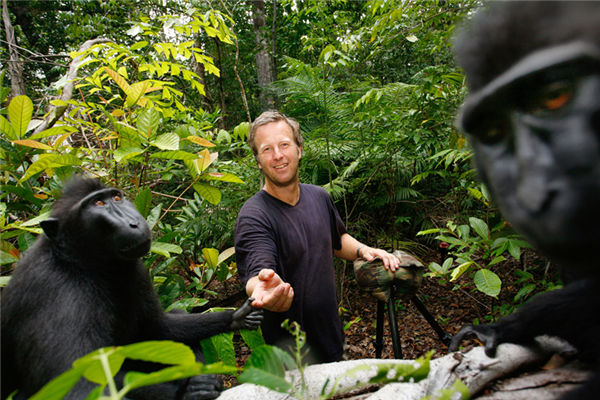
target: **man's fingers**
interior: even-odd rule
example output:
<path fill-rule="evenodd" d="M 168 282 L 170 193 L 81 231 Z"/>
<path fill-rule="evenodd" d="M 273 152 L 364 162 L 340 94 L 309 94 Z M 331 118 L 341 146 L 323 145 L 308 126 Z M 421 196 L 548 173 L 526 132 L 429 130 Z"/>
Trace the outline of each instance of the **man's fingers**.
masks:
<path fill-rule="evenodd" d="M 263 269 L 259 272 L 258 276 L 260 281 L 261 280 L 264 281 L 269 280 L 273 277 L 275 273 L 273 270 L 269 269 Z"/>

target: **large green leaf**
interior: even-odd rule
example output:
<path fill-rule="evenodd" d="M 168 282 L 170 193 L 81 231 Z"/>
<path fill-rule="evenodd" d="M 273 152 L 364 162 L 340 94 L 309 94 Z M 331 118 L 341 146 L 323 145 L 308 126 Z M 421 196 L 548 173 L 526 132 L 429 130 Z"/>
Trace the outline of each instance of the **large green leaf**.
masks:
<path fill-rule="evenodd" d="M 48 168 L 54 161 L 59 155 L 53 154 L 49 154 L 35 162 L 29 167 L 25 173 L 18 182 L 20 183 L 41 172 Z"/>
<path fill-rule="evenodd" d="M 204 350 L 207 341 L 211 341 L 216 351 L 218 357 L 225 365 L 234 366 L 236 365 L 235 351 L 233 343 L 233 332 L 228 332 L 226 333 L 222 333 L 211 337 L 211 338 L 201 341 L 201 345 Z"/>
<path fill-rule="evenodd" d="M 241 335 L 244 341 L 253 351 L 266 344 L 260 327 L 256 330 L 251 330 L 243 329 L 239 331 L 240 335 Z"/>
<path fill-rule="evenodd" d="M 141 132 L 145 134 L 147 138 L 151 137 L 153 133 L 156 133 L 161 119 L 161 114 L 154 108 L 150 108 L 145 110 L 138 116 L 137 123 L 137 129 Z"/>
<path fill-rule="evenodd" d="M 18 96 L 12 99 L 8 107 L 8 115 L 15 134 L 19 138 L 23 138 L 25 135 L 33 113 L 33 104 L 29 97 L 22 95 L 23 96 Z"/>
<path fill-rule="evenodd" d="M 77 129 L 74 127 L 66 125 L 62 125 L 60 126 L 56 126 L 49 129 L 47 129 L 37 134 L 30 136 L 29 139 L 39 139 L 48 137 L 62 134 L 68 132 L 77 132 Z"/>
<path fill-rule="evenodd" d="M 50 165 L 50 168 L 58 168 L 66 166 L 80 166 L 82 163 L 81 159 L 71 154 L 64 154 L 57 156 Z"/>
<path fill-rule="evenodd" d="M 466 262 L 461 264 L 452 271 L 451 276 L 451 281 L 455 280 L 459 277 L 471 267 L 474 263 L 473 261 L 468 261 Z"/>
<path fill-rule="evenodd" d="M 4 116 L 0 115 L 0 133 L 5 135 L 10 141 L 19 139 L 10 123 Z"/>
<path fill-rule="evenodd" d="M 230 257 L 234 254 L 235 254 L 235 247 L 230 247 L 219 254 L 217 261 L 217 264 L 221 264 L 224 261 Z"/>
<path fill-rule="evenodd" d="M 152 205 L 152 193 L 151 188 L 147 187 L 139 192 L 134 201 L 136 208 L 144 218 L 147 218 L 149 212 Z"/>
<path fill-rule="evenodd" d="M 472 217 L 470 217 L 469 220 L 471 226 L 477 233 L 481 238 L 486 240 L 489 239 L 489 232 L 488 225 L 482 220 L 478 218 Z"/>
<path fill-rule="evenodd" d="M 160 242 L 152 242 L 151 246 L 150 251 L 157 254 L 162 255 L 165 257 L 170 257 L 170 253 L 182 254 L 183 249 L 178 246 L 173 244 Z"/>
<path fill-rule="evenodd" d="M 476 273 L 474 277 L 474 281 L 478 289 L 482 292 L 492 297 L 496 297 L 500 293 L 501 287 L 501 281 L 499 277 L 493 272 L 489 270 L 485 269 L 481 269 Z"/>
<path fill-rule="evenodd" d="M 228 182 L 241 183 L 246 183 L 235 175 L 230 173 L 211 172 L 204 175 L 202 176 L 208 180 L 224 181 Z"/>
<path fill-rule="evenodd" d="M 114 151 L 114 157 L 116 162 L 121 162 L 134 157 L 143 153 L 143 150 L 139 148 L 131 147 L 120 147 Z"/>
<path fill-rule="evenodd" d="M 39 391 L 28 400 L 63 400 L 69 392 L 81 378 L 85 369 L 85 365 L 78 368 L 69 369 L 48 383 Z"/>
<path fill-rule="evenodd" d="M 173 160 L 193 160 L 198 158 L 198 156 L 181 150 L 171 151 L 158 152 L 151 155 L 150 158 L 168 159 Z"/>
<path fill-rule="evenodd" d="M 221 192 L 216 188 L 207 184 L 203 183 L 197 183 L 193 185 L 193 186 L 196 191 L 205 199 L 210 203 L 214 205 L 218 204 L 221 199 Z"/>
<path fill-rule="evenodd" d="M 182 364 L 187 365 L 194 364 L 196 361 L 193 351 L 187 346 L 181 343 L 170 341 L 148 341 L 128 345 L 123 347 L 123 355 L 130 359 L 166 364 Z"/>
<path fill-rule="evenodd" d="M 127 95 L 126 101 L 125 103 L 125 107 L 130 107 L 136 104 L 143 96 L 146 92 L 152 85 L 150 81 L 144 81 L 140 82 L 137 82 L 131 85 L 131 93 Z M 139 103 L 143 106 L 143 101 Z"/>
<path fill-rule="evenodd" d="M 209 267 L 215 269 L 218 264 L 218 260 L 219 254 L 218 250 L 217 250 L 213 248 L 202 248 L 202 253 L 207 263 L 208 263 Z"/>
<path fill-rule="evenodd" d="M 244 372 L 239 376 L 239 381 L 243 383 L 252 383 L 263 386 L 281 393 L 286 393 L 292 389 L 292 385 L 285 380 L 285 374 L 286 368 L 291 369 L 297 368 L 290 354 L 279 348 L 274 346 L 265 345 L 253 350 L 252 354 L 245 365 Z"/>
<path fill-rule="evenodd" d="M 179 150 L 179 137 L 175 132 L 170 132 L 159 136 L 156 140 L 149 142 L 153 145 L 157 147 L 162 150 Z"/>

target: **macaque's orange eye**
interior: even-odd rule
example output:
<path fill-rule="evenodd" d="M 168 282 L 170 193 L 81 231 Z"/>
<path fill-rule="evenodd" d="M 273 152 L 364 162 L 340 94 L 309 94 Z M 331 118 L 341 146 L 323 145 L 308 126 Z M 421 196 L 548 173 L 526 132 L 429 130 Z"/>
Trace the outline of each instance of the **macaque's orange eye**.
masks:
<path fill-rule="evenodd" d="M 556 82 L 549 85 L 542 90 L 539 97 L 534 102 L 532 109 L 533 112 L 553 111 L 558 110 L 568 104 L 573 97 L 574 91 L 573 85 L 569 82 Z"/>
<path fill-rule="evenodd" d="M 94 202 L 94 205 L 99 206 L 101 206 L 105 204 L 105 202 L 101 200 L 98 200 Z"/>
<path fill-rule="evenodd" d="M 118 195 L 114 195 L 113 198 L 116 201 L 121 201 L 122 199 L 121 195 L 117 194 Z"/>

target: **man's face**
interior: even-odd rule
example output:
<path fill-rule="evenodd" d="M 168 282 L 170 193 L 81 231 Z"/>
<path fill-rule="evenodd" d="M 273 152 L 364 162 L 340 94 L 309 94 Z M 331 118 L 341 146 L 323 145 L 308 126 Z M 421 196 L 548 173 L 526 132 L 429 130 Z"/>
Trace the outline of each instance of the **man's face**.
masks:
<path fill-rule="evenodd" d="M 259 167 L 264 173 L 267 180 L 267 184 L 271 183 L 277 186 L 284 187 L 294 183 L 298 178 L 298 168 L 301 157 L 301 148 L 298 147 L 294 139 L 291 129 L 285 121 L 280 121 L 269 123 L 258 128 L 256 132 L 255 141 L 258 151 Z"/>

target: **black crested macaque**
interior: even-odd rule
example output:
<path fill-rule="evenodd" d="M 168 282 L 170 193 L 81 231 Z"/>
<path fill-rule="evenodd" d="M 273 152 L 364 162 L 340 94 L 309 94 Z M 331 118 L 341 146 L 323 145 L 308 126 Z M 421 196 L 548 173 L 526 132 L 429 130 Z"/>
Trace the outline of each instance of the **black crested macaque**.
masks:
<path fill-rule="evenodd" d="M 2 400 L 18 388 L 16 399 L 29 398 L 52 379 L 70 368 L 73 361 L 101 347 L 125 345 L 148 340 L 170 340 L 183 343 L 192 348 L 198 361 L 204 362 L 199 341 L 219 333 L 240 329 L 257 329 L 263 318 L 262 311 L 253 309 L 248 301 L 238 310 L 204 314 L 166 313 L 162 310 L 148 274 L 140 259 L 150 249 L 151 233 L 145 220 L 118 189 L 104 187 L 98 180 L 75 178 L 66 187 L 53 209 L 50 217 L 41 224 L 44 232 L 22 258 L 1 298 Z M 188 400 L 217 398 L 221 389 L 221 379 L 214 375 L 200 375 L 192 378 L 143 388 L 128 394 L 128 398 L 150 400 L 181 399 Z M 121 380 L 127 370 L 150 372 L 166 366 L 127 360 L 117 378 Z M 83 378 L 68 395 L 68 399 L 84 400 L 95 385 Z"/>
<path fill-rule="evenodd" d="M 531 343 L 536 336 L 546 334 L 561 337 L 577 348 L 580 359 L 594 364 L 595 375 L 580 388 L 564 395 L 562 399 L 597 399 L 600 393 L 600 267 L 597 254 L 600 219 L 600 2 L 540 1 L 528 2 L 492 2 L 489 10 L 475 17 L 471 28 L 459 38 L 455 47 L 459 63 L 466 73 L 470 94 L 459 115 L 458 126 L 470 135 L 475 151 L 475 161 L 481 178 L 487 185 L 506 218 L 538 248 L 562 268 L 567 283 L 564 288 L 537 296 L 514 313 L 493 324 L 463 327 L 451 342 L 451 350 L 456 350 L 463 339 L 476 338 L 483 342 L 487 355 L 494 356 L 498 344 L 507 342 L 521 344 Z"/>

